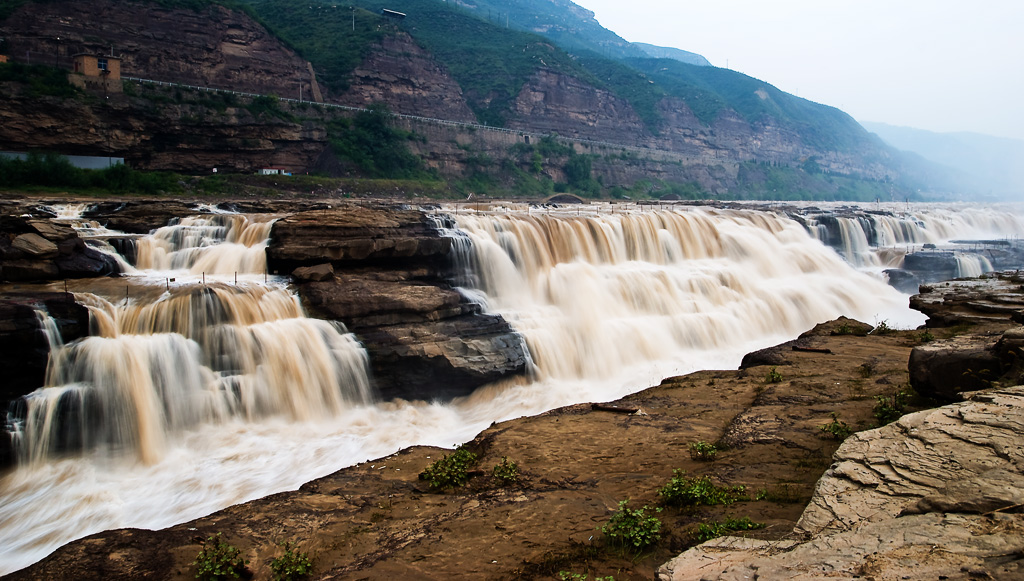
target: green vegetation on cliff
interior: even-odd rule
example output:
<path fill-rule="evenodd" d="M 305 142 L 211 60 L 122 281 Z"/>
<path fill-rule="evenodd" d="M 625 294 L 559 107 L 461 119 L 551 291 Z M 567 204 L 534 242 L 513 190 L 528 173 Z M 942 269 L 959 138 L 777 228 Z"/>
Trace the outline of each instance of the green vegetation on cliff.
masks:
<path fill-rule="evenodd" d="M 410 152 L 404 141 L 416 138 L 413 134 L 396 129 L 392 125 L 387 107 L 381 104 L 374 104 L 366 111 L 360 112 L 352 119 L 341 118 L 328 123 L 329 138 L 332 148 L 337 155 L 352 162 L 366 175 L 376 178 L 407 179 L 427 178 L 429 174 L 424 170 L 421 160 Z"/>
<path fill-rule="evenodd" d="M 79 91 L 67 81 L 67 72 L 56 68 L 42 65 L 26 65 L 18 63 L 0 63 L 0 82 L 16 82 L 27 86 L 29 95 L 36 97 L 41 96 L 47 96 L 68 98 L 76 96 Z"/>

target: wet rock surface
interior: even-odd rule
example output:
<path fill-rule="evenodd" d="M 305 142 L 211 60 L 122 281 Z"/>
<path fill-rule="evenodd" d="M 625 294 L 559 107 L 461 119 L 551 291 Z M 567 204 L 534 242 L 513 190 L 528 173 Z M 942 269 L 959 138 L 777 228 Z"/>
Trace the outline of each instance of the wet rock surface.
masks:
<path fill-rule="evenodd" d="M 112 258 L 88 246 L 70 226 L 51 222 L 44 218 L 37 218 L 31 215 L 6 214 L 0 217 L 0 281 L 13 282 L 35 282 L 74 278 L 83 278 L 116 274 L 120 272 L 120 268 Z"/>
<path fill-rule="evenodd" d="M 467 394 L 484 384 L 526 372 L 527 360 L 522 340 L 501 317 L 482 313 L 480 306 L 469 301 L 449 286 L 451 239 L 443 237 L 429 218 L 421 211 L 389 206 L 348 205 L 293 214 L 275 223 L 268 253 L 268 266 L 272 272 L 300 269 L 299 293 L 312 315 L 341 322 L 358 337 L 369 352 L 374 381 L 382 399 L 444 399 Z M 325 270 L 329 265 L 334 276 L 316 280 L 309 269 Z"/>
<path fill-rule="evenodd" d="M 41 328 L 37 310 L 45 310 L 54 320 L 61 339 L 66 342 L 85 336 L 88 331 L 88 312 L 86 308 L 76 303 L 70 295 L 54 292 L 31 293 L 10 290 L 0 293 L 0 366 L 3 370 L 3 380 L 0 384 L 0 409 L 5 417 L 10 402 L 44 385 L 45 375 L 49 353 L 49 343 Z M 8 431 L 0 432 L 0 470 L 14 462 Z"/>

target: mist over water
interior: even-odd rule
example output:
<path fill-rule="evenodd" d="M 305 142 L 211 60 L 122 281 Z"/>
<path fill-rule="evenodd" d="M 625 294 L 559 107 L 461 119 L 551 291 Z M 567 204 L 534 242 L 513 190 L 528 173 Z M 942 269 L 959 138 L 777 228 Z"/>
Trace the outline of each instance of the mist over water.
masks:
<path fill-rule="evenodd" d="M 90 401 L 122 414 L 116 428 L 90 425 L 71 449 L 56 449 L 50 431 L 22 426 L 22 440 L 51 437 L 27 446 L 28 461 L 0 480 L 0 572 L 10 572 L 40 559 L 63 543 L 101 530 L 122 527 L 160 528 L 204 515 L 228 505 L 294 488 L 318 476 L 416 444 L 450 446 L 470 439 L 491 423 L 583 401 L 608 401 L 657 383 L 666 376 L 702 369 L 736 367 L 744 353 L 789 339 L 816 323 L 842 315 L 904 327 L 917 326 L 924 317 L 908 309 L 906 298 L 877 277 L 857 271 L 794 220 L 764 212 L 702 209 L 597 214 L 593 209 L 537 213 L 526 208 L 521 212 L 462 212 L 455 218 L 463 239 L 456 259 L 466 269 L 458 279 L 492 311 L 503 314 L 527 342 L 535 367 L 534 379 L 490 385 L 454 402 L 373 402 L 360 373 L 362 350 L 342 328 L 305 318 L 296 297 L 279 281 L 262 284 L 268 221 L 227 215 L 181 220 L 178 232 L 160 230 L 144 242 L 130 300 L 119 300 L 115 289 L 75 292 L 93 313 L 94 336 L 68 346 L 57 345 L 46 388 L 35 394 L 38 422 L 55 422 L 48 400 L 59 400 L 65 392 L 104 392 Z M 124 378 L 149 377 L 149 385 L 123 385 L 121 369 L 134 365 Z M 188 377 L 174 380 L 176 393 L 160 381 L 171 369 Z M 159 364 L 128 357 L 140 349 Z M 222 275 L 195 268 L 204 259 Z M 298 340 L 320 344 L 289 350 Z M 234 272 L 250 273 L 234 284 Z"/>

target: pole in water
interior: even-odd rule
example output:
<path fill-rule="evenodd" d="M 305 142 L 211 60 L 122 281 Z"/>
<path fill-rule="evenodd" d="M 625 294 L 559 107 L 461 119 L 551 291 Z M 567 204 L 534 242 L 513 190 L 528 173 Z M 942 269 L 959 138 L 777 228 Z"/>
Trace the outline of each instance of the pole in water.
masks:
<path fill-rule="evenodd" d="M 237 270 L 234 274 L 234 283 L 236 287 L 237 285 Z"/>
<path fill-rule="evenodd" d="M 202 275 L 202 284 L 205 285 L 205 272 L 203 272 Z"/>
<path fill-rule="evenodd" d="M 126 293 L 125 304 L 127 305 L 129 301 L 129 288 L 130 288 L 127 284 L 126 286 Z"/>
<path fill-rule="evenodd" d="M 169 283 L 170 279 L 168 278 L 166 278 L 166 288 L 169 293 Z"/>

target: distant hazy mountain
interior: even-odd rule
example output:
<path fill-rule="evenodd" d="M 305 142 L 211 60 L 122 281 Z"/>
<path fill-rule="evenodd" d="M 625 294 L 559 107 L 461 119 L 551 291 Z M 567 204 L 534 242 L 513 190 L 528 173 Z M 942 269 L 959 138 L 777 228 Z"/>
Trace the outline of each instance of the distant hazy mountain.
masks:
<path fill-rule="evenodd" d="M 890 145 L 899 149 L 916 153 L 927 160 L 948 166 L 971 176 L 980 193 L 988 193 L 1019 198 L 1024 197 L 1024 141 L 972 133 L 940 133 L 879 123 L 861 122 L 864 127 L 877 135 Z"/>
<path fill-rule="evenodd" d="M 657 58 L 673 59 L 684 63 L 701 66 L 711 66 L 711 63 L 704 57 L 698 54 L 675 48 L 658 46 L 644 43 L 634 42 L 633 46 L 638 47 L 650 57 Z"/>

